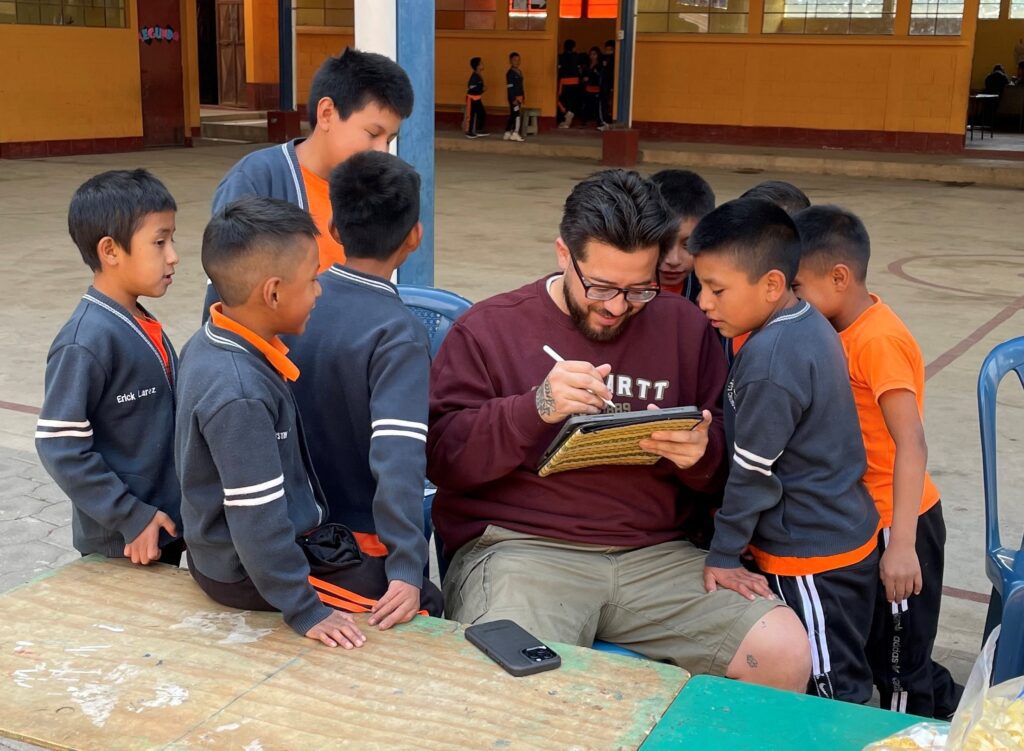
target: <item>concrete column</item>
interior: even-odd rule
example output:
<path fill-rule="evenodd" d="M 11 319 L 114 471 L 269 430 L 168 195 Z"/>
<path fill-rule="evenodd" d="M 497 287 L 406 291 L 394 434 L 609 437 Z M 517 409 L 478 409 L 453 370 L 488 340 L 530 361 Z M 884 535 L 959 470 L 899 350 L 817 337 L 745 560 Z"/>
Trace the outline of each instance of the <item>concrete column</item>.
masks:
<path fill-rule="evenodd" d="M 623 37 L 618 41 L 617 60 L 619 69 L 618 84 L 618 89 L 616 97 L 616 121 L 625 127 L 631 127 L 633 118 L 632 108 L 633 98 L 634 68 L 636 33 L 636 0 L 620 0 L 620 29 Z"/>

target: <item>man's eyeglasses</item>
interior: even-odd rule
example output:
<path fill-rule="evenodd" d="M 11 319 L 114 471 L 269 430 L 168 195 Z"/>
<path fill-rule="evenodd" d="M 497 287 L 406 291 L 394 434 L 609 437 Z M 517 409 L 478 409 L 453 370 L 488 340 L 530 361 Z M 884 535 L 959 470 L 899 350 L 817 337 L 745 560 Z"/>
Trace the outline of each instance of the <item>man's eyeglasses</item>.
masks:
<path fill-rule="evenodd" d="M 570 252 L 570 259 L 574 269 L 584 289 L 586 298 L 601 301 L 611 301 L 620 294 L 624 295 L 627 302 L 634 303 L 647 303 L 654 299 L 660 292 L 660 284 L 651 287 L 641 288 L 622 288 L 591 283 L 583 275 L 575 259 Z"/>

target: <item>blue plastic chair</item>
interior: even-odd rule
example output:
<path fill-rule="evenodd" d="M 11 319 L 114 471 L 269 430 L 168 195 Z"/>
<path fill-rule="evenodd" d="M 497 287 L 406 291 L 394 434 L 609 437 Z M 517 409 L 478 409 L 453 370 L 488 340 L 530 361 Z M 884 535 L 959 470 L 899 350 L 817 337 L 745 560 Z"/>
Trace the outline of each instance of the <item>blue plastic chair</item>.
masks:
<path fill-rule="evenodd" d="M 592 645 L 592 649 L 608 653 L 617 654 L 638 659 L 648 659 L 643 655 L 631 650 L 616 644 L 600 641 L 595 641 Z"/>
<path fill-rule="evenodd" d="M 978 385 L 978 402 L 980 423 L 986 520 L 986 572 L 993 585 L 985 634 L 986 639 L 996 624 L 1003 623 L 996 654 L 992 681 L 996 684 L 1024 674 L 1024 551 L 1002 546 L 1000 536 L 997 495 L 996 408 L 998 387 L 1004 377 L 1013 370 L 1024 387 L 1024 337 L 1018 337 L 996 346 L 985 360 L 980 371 Z"/>
<path fill-rule="evenodd" d="M 430 343 L 431 358 L 435 357 L 444 338 L 459 316 L 471 307 L 471 301 L 454 293 L 440 289 L 415 285 L 399 284 L 398 288 L 401 299 L 423 324 L 427 331 Z M 428 480 L 424 492 L 423 510 L 424 516 L 424 531 L 428 542 L 433 533 L 432 520 L 432 505 L 436 488 Z M 439 538 L 435 536 L 435 544 L 439 568 L 439 575 L 442 580 L 447 567 L 442 554 L 442 544 Z"/>

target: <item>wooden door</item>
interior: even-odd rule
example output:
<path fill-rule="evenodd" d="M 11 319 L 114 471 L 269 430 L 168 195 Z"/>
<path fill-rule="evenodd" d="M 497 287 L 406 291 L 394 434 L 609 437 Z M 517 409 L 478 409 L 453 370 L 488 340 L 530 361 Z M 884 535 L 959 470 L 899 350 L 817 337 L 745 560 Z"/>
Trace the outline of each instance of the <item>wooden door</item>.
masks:
<path fill-rule="evenodd" d="M 139 25 L 141 97 L 144 146 L 184 145 L 185 140 L 185 124 L 183 82 L 180 0 L 147 0 L 138 4 L 138 21 Z"/>
<path fill-rule="evenodd" d="M 244 8 L 243 0 L 217 0 L 217 33 L 219 101 L 220 105 L 244 106 L 247 101 L 245 63 Z"/>

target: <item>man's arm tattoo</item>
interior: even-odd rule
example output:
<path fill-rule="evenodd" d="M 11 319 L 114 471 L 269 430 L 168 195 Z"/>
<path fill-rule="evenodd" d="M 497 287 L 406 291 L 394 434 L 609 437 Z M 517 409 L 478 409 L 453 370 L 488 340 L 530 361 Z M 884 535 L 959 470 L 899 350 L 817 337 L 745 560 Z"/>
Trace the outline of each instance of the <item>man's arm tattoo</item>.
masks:
<path fill-rule="evenodd" d="M 759 664 L 758 660 L 751 654 L 746 655 L 746 661 L 749 667 L 753 668 L 757 668 Z"/>
<path fill-rule="evenodd" d="M 542 417 L 549 417 L 555 413 L 555 403 L 550 383 L 546 378 L 536 392 L 535 401 L 538 413 Z"/>

